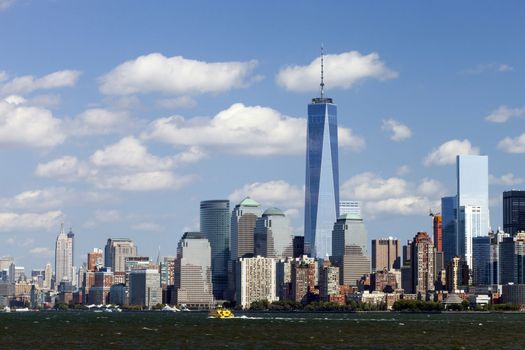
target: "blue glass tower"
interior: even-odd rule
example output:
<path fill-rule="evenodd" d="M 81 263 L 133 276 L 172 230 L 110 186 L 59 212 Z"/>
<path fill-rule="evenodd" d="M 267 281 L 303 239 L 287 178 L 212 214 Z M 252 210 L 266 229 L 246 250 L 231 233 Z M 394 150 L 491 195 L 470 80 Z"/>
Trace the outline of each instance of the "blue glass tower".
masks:
<path fill-rule="evenodd" d="M 321 97 L 312 99 L 312 103 L 308 105 L 305 194 L 305 212 L 304 237 L 305 253 L 312 257 L 324 258 L 331 255 L 332 233 L 333 224 L 339 216 L 339 179 L 337 121 L 337 108 L 332 99 L 324 97 L 323 66 L 323 56 L 321 56 Z"/>

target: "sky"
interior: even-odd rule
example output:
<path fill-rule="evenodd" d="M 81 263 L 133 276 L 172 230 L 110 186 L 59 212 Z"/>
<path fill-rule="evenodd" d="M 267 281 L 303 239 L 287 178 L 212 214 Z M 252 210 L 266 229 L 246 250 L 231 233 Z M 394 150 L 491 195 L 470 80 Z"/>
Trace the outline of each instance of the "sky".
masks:
<path fill-rule="evenodd" d="M 228 198 L 233 206 L 249 194 L 265 207 L 276 206 L 286 211 L 296 234 L 302 234 L 303 224 L 306 117 L 307 103 L 319 94 L 319 58 L 321 44 L 325 52 L 325 93 L 338 105 L 341 199 L 361 201 L 369 239 L 393 236 L 405 241 L 420 231 L 432 232 L 429 210 L 440 211 L 440 197 L 456 194 L 454 157 L 458 154 L 489 155 L 491 226 L 502 226 L 501 199 L 503 190 L 525 187 L 525 102 L 523 84 L 525 80 L 525 3 L 518 1 L 452 1 L 432 2 L 410 1 L 269 1 L 259 2 L 233 1 L 138 1 L 0 0 L 0 255 L 13 255 L 17 265 L 37 269 L 54 260 L 54 243 L 62 222 L 75 231 L 75 265 L 80 265 L 93 247 L 103 247 L 108 237 L 129 237 L 137 242 L 139 254 L 152 257 L 174 255 L 182 232 L 199 229 L 199 201 Z"/>

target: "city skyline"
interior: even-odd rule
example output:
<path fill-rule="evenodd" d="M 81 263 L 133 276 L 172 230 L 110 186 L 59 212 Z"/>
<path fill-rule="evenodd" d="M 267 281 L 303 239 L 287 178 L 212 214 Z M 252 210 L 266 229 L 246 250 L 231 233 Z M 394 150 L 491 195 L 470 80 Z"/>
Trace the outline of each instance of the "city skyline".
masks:
<path fill-rule="evenodd" d="M 525 27 L 515 7 L 476 3 L 474 13 L 468 4 L 433 7 L 410 2 L 377 8 L 369 4 L 338 4 L 328 13 L 319 13 L 315 2 L 284 4 L 277 15 L 268 5 L 208 4 L 214 9 L 201 14 L 197 6 L 164 3 L 154 9 L 142 4 L 111 3 L 71 4 L 64 1 L 12 1 L 10 6 L 0 6 L 0 159 L 3 163 L 0 194 L 0 256 L 13 255 L 18 266 L 41 268 L 54 260 L 54 242 L 62 221 L 75 232 L 75 266 L 80 266 L 87 252 L 102 247 L 109 236 L 133 238 L 143 255 L 154 257 L 160 243 L 162 255 L 172 256 L 183 233 L 199 230 L 199 201 L 228 198 L 233 209 L 246 195 L 261 203 L 262 210 L 275 206 L 286 213 L 296 234 L 303 233 L 304 175 L 307 105 L 319 88 L 319 45 L 325 43 L 326 93 L 338 103 L 341 201 L 360 200 L 369 240 L 392 235 L 404 242 L 420 231 L 433 231 L 428 209 L 439 210 L 441 197 L 456 193 L 454 162 L 457 153 L 489 155 L 490 221 L 493 228 L 503 226 L 501 200 L 503 190 L 524 187 L 525 172 L 519 165 L 525 152 L 523 126 L 525 107 L 519 91 L 524 77 L 524 48 L 519 36 Z M 202 18 L 218 30 L 214 34 L 183 17 Z M 214 11 L 235 22 L 240 30 L 222 27 Z M 43 31 L 37 26 L 16 26 L 22 22 L 45 23 Z M 447 21 L 447 25 L 436 35 L 436 21 Z M 269 27 L 260 18 L 273 18 L 275 25 Z M 403 24 L 395 19 L 402 12 L 407 17 Z M 64 20 L 42 22 L 42 18 L 60 18 Z M 186 68 L 194 72 L 190 78 L 182 73 Z M 21 124 L 9 124 L 17 115 Z M 469 52 L 461 49 L 469 41 Z M 324 22 L 321 28 L 310 23 Z M 97 18 L 96 24 L 85 18 Z"/>

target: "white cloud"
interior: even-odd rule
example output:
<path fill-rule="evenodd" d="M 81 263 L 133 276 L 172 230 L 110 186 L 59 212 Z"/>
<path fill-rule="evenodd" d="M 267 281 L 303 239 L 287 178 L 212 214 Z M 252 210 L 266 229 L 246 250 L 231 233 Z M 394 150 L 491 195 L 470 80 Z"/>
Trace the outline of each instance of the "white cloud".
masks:
<path fill-rule="evenodd" d="M 446 142 L 441 145 L 437 148 L 434 148 L 425 158 L 423 163 L 427 166 L 438 165 L 443 165 L 454 164 L 456 160 L 457 155 L 480 155 L 480 149 L 472 145 L 468 139 L 460 140 L 455 139 Z"/>
<path fill-rule="evenodd" d="M 396 175 L 401 176 L 408 175 L 406 174 L 410 173 L 410 167 L 407 165 L 400 165 L 396 171 Z"/>
<path fill-rule="evenodd" d="M 187 149 L 187 150 L 180 153 L 175 156 L 174 160 L 176 164 L 183 164 L 194 163 L 199 161 L 207 157 L 207 154 L 200 148 L 196 146 L 192 146 Z"/>
<path fill-rule="evenodd" d="M 484 64 L 479 64 L 476 66 L 472 68 L 463 71 L 463 73 L 472 75 L 476 75 L 488 72 L 504 73 L 512 71 L 515 69 L 513 67 L 507 64 L 503 63 L 486 63 Z"/>
<path fill-rule="evenodd" d="M 73 156 L 63 156 L 63 157 L 44 163 L 38 163 L 35 173 L 38 176 L 43 177 L 56 178 L 67 181 L 71 181 L 88 176 L 91 172 L 87 164 L 83 163 Z"/>
<path fill-rule="evenodd" d="M 152 122 L 142 137 L 146 139 L 152 139 L 176 145 L 221 147 L 225 151 L 233 153 L 261 156 L 280 154 L 304 154 L 306 145 L 306 120 L 302 118 L 295 118 L 283 115 L 274 109 L 258 106 L 245 106 L 239 102 L 222 111 L 212 118 L 195 118 L 187 120 L 179 116 L 158 119 Z M 364 139 L 355 135 L 350 129 L 339 127 L 339 145 L 357 151 L 363 149 L 365 144 Z"/>
<path fill-rule="evenodd" d="M 161 99 L 157 101 L 157 106 L 168 109 L 191 108 L 195 107 L 197 103 L 194 99 L 189 96 L 182 96 L 178 97 L 162 99 Z"/>
<path fill-rule="evenodd" d="M 9 7 L 14 4 L 16 0 L 0 0 L 0 11 L 7 9 Z M 0 80 L 1 82 L 1 78 Z"/>
<path fill-rule="evenodd" d="M 349 199 L 361 201 L 366 216 L 373 217 L 383 213 L 387 214 L 410 215 L 427 213 L 430 208 L 434 208 L 439 206 L 439 199 L 444 191 L 443 185 L 437 181 L 432 179 L 423 179 L 418 186 L 403 179 L 397 177 L 383 178 L 371 172 L 366 172 L 354 176 L 342 184 L 341 189 L 341 196 Z"/>
<path fill-rule="evenodd" d="M 30 75 L 18 77 L 3 83 L 0 87 L 0 93 L 4 95 L 11 94 L 24 94 L 43 89 L 50 89 L 64 87 L 71 87 L 75 85 L 80 75 L 80 72 L 75 70 L 64 70 L 60 71 L 57 71 L 39 78 Z"/>
<path fill-rule="evenodd" d="M 56 227 L 64 215 L 61 211 L 50 211 L 43 213 L 23 213 L 21 214 L 13 212 L 0 212 L 0 231 L 14 231 L 37 230 L 43 229 L 49 231 Z"/>
<path fill-rule="evenodd" d="M 509 186 L 518 185 L 524 183 L 525 181 L 523 178 L 518 177 L 512 173 L 509 173 L 502 175 L 499 177 L 492 175 L 489 176 L 489 180 L 490 184 L 499 185 Z"/>
<path fill-rule="evenodd" d="M 485 117 L 485 120 L 496 123 L 503 123 L 507 122 L 510 118 L 518 118 L 522 119 L 525 118 L 525 107 L 517 108 L 511 108 L 503 105 L 498 108 Z"/>
<path fill-rule="evenodd" d="M 116 210 L 97 210 L 95 213 L 95 219 L 97 222 L 106 223 L 112 223 L 120 221 L 122 218 L 120 212 Z"/>
<path fill-rule="evenodd" d="M 131 229 L 138 231 L 154 232 L 155 233 L 162 232 L 164 229 L 159 225 L 155 223 L 145 222 L 141 222 L 143 223 L 139 223 L 131 225 Z"/>
<path fill-rule="evenodd" d="M 19 96 L 10 96 L 0 101 L 0 147 L 21 147 L 44 148 L 50 148 L 64 142 L 66 136 L 61 129 L 61 121 L 53 116 L 49 110 L 37 107 L 25 106 L 26 100 Z"/>
<path fill-rule="evenodd" d="M 387 67 L 379 58 L 378 53 L 372 53 L 364 55 L 356 51 L 351 51 L 338 54 L 324 55 L 324 63 L 325 81 L 330 89 L 335 88 L 339 88 L 348 89 L 358 82 L 367 78 L 373 78 L 381 81 L 396 78 L 399 73 Z M 292 91 L 315 91 L 319 89 L 320 69 L 321 64 L 319 56 L 308 65 L 304 66 L 295 65 L 286 67 L 280 70 L 276 79 L 278 84 Z"/>
<path fill-rule="evenodd" d="M 109 189 L 117 189 L 125 191 L 139 191 L 173 190 L 179 188 L 191 181 L 190 177 L 184 176 L 179 177 L 168 171 L 151 171 L 149 172 L 142 172 L 124 175 L 120 175 L 99 177 L 94 180 L 95 185 L 100 188 Z"/>
<path fill-rule="evenodd" d="M 280 209 L 301 208 L 304 204 L 304 189 L 300 187 L 292 185 L 283 180 L 273 180 L 275 181 L 262 182 L 258 182 L 247 184 L 240 188 L 233 191 L 229 196 L 230 201 L 234 203 L 238 203 L 247 196 L 249 196 L 260 203 L 265 206 L 273 206 L 280 207 Z"/>
<path fill-rule="evenodd" d="M 37 255 L 40 257 L 50 257 L 54 256 L 54 251 L 50 249 L 47 247 L 36 247 L 31 249 L 28 251 L 32 254 Z"/>
<path fill-rule="evenodd" d="M 498 148 L 508 153 L 525 153 L 525 133 L 522 134 L 514 138 L 508 137 L 505 138 L 498 143 Z"/>
<path fill-rule="evenodd" d="M 60 104 L 61 100 L 61 99 L 60 95 L 54 94 L 40 94 L 42 95 L 37 95 L 30 98 L 28 102 L 29 105 L 48 108 L 52 108 L 56 107 Z"/>
<path fill-rule="evenodd" d="M 132 128 L 136 121 L 131 120 L 126 112 L 120 111 L 116 111 L 100 108 L 94 108 L 84 111 L 75 118 L 67 121 L 66 126 L 69 134 L 77 136 L 96 135 L 103 135 L 113 133 L 122 133 Z"/>
<path fill-rule="evenodd" d="M 401 141 L 410 138 L 412 134 L 411 129 L 407 126 L 393 119 L 386 119 L 388 120 L 383 120 L 382 125 L 382 130 L 386 131 L 391 132 L 390 139 L 394 141 Z"/>
<path fill-rule="evenodd" d="M 255 60 L 243 62 L 232 61 L 228 62 L 218 62 L 212 63 L 188 59 L 181 56 L 166 57 L 159 53 L 151 53 L 123 63 L 101 78 L 101 84 L 100 89 L 102 93 L 110 95 L 122 95 L 157 92 L 181 94 L 215 92 L 221 92 L 236 88 L 246 87 L 252 79 L 251 73 L 257 64 Z"/>
<path fill-rule="evenodd" d="M 162 158 L 150 154 L 145 146 L 137 139 L 131 136 L 129 136 L 120 140 L 120 141 L 101 150 L 97 150 L 90 158 L 91 162 L 98 167 L 118 167 L 131 169 L 148 170 L 165 170 L 171 168 L 174 164 L 174 160 L 168 157 Z"/>

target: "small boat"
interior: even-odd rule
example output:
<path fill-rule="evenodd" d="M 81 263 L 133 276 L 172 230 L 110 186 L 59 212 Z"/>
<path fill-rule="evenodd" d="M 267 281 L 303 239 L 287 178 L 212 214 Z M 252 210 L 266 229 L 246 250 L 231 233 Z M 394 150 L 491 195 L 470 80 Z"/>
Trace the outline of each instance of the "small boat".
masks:
<path fill-rule="evenodd" d="M 5 312 L 11 312 L 11 309 L 7 306 L 4 307 L 4 308 L 0 310 L 0 311 Z"/>
<path fill-rule="evenodd" d="M 217 306 L 217 307 L 209 312 L 209 317 L 214 318 L 224 319 L 227 318 L 233 318 L 235 317 L 233 313 L 230 309 L 225 308 L 221 306 Z"/>

